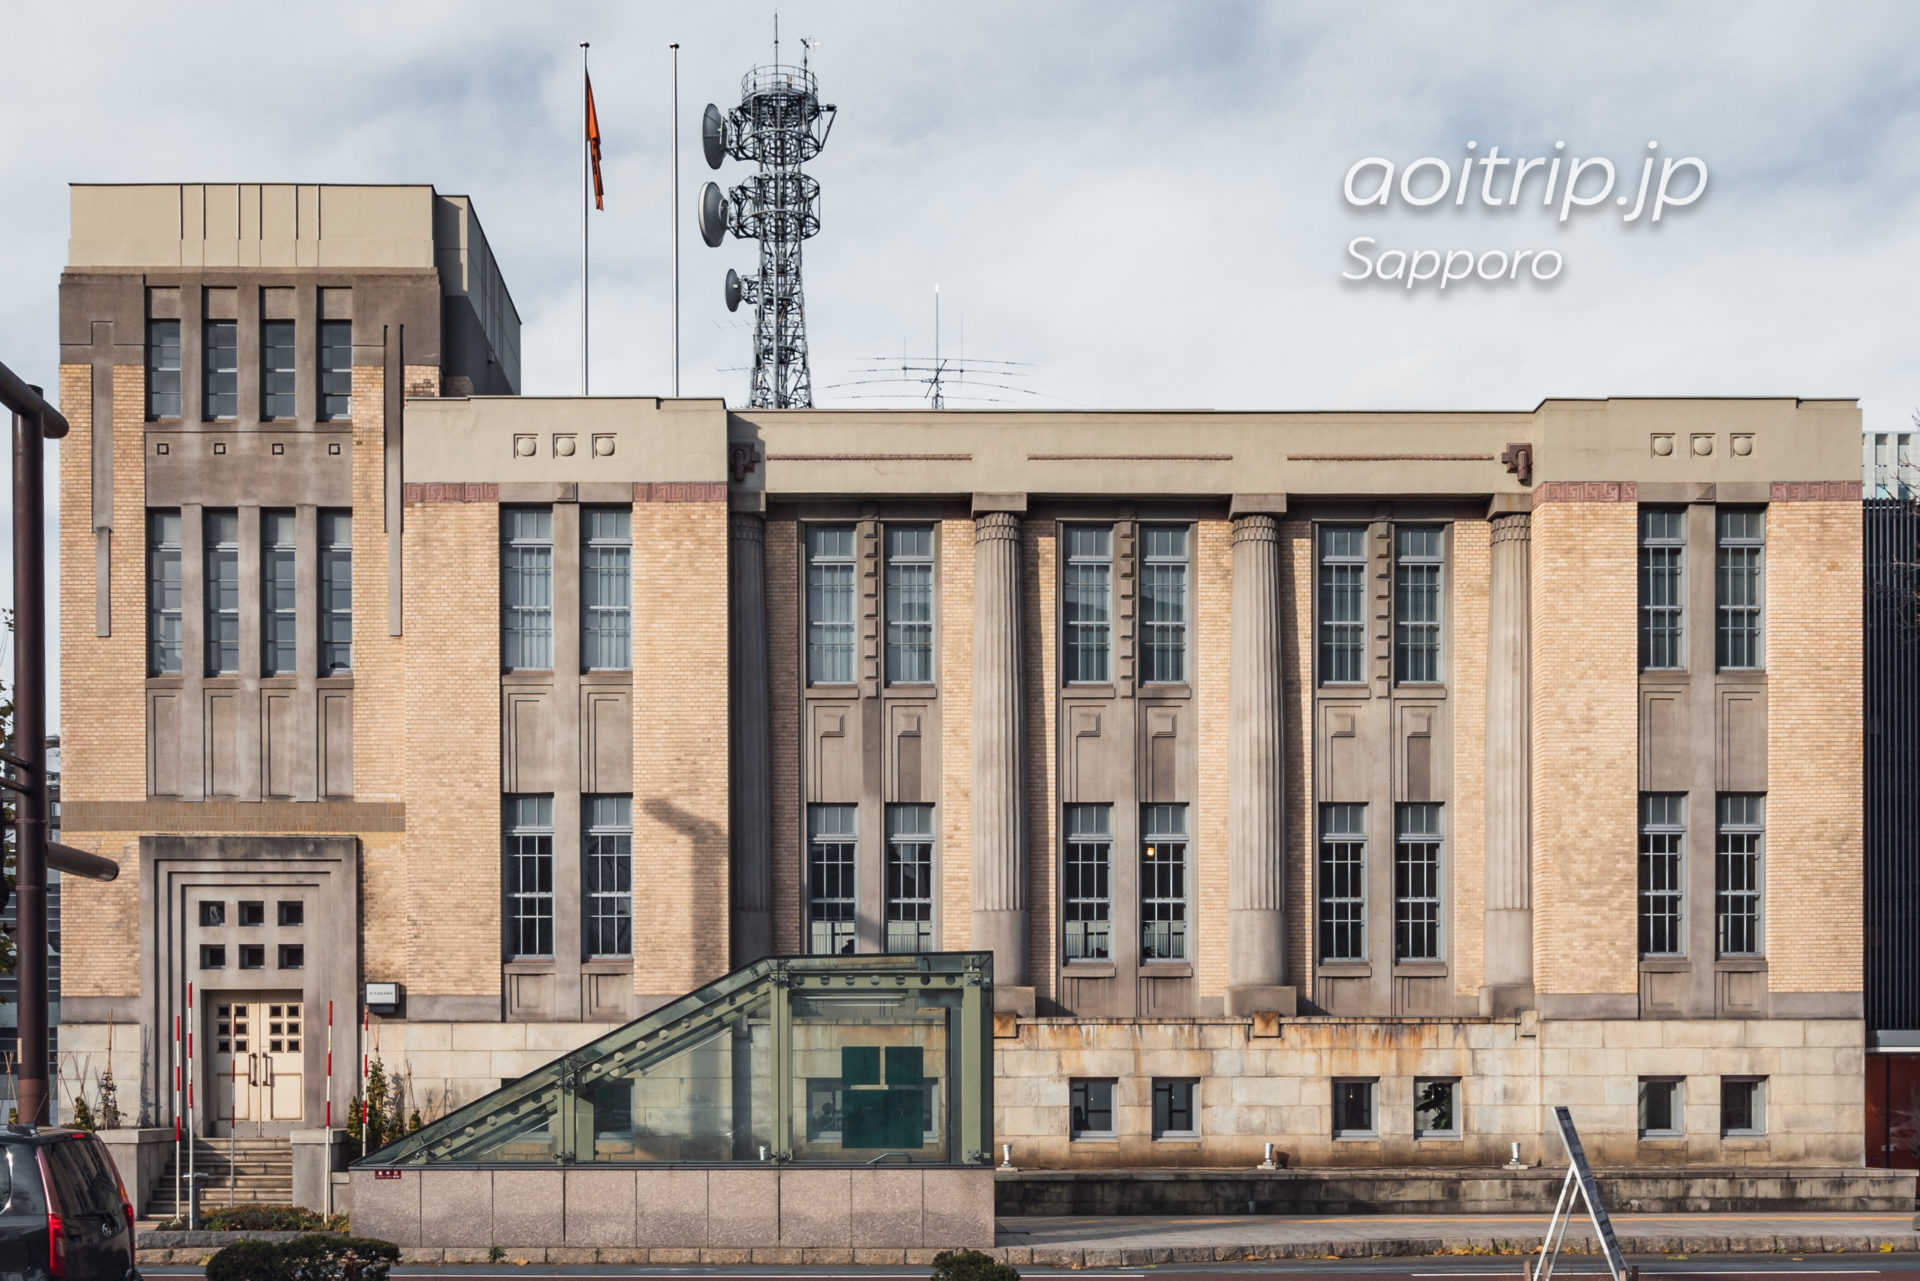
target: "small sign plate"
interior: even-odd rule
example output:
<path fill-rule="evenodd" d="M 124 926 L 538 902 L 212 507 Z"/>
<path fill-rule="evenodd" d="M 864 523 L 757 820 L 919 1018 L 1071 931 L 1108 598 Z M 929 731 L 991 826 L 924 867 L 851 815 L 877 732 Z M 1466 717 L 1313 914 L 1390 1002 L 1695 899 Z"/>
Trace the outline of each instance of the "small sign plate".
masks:
<path fill-rule="evenodd" d="M 402 1178 L 403 1171 L 398 1169 L 379 1168 L 374 1170 L 373 1174 L 376 1181 L 392 1180 L 397 1181 Z"/>

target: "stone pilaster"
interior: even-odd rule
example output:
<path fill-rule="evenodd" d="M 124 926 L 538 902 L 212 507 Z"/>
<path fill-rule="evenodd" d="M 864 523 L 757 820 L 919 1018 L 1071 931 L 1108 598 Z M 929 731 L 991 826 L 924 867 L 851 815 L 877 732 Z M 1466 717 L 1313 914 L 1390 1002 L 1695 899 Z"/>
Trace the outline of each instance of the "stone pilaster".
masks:
<path fill-rule="evenodd" d="M 1025 810 L 1021 762 L 1023 732 L 1020 637 L 1020 517 L 1010 512 L 984 511 L 976 515 L 972 730 L 972 946 L 995 954 L 994 979 L 1001 1006 L 1021 1001 L 1014 989 L 1025 989 L 1030 1013 L 1031 991 L 1027 957 L 1027 923 Z"/>
<path fill-rule="evenodd" d="M 1279 522 L 1272 514 L 1243 514 L 1233 520 L 1230 638 L 1230 680 L 1228 856 L 1229 893 L 1227 1010 L 1231 1015 L 1262 1011 L 1295 1012 L 1295 992 L 1284 984 L 1284 798 L 1283 765 L 1284 701 L 1281 663 Z"/>
<path fill-rule="evenodd" d="M 771 825 L 770 734 L 764 522 L 758 514 L 729 515 L 730 687 L 731 856 L 732 966 L 740 967 L 772 952 L 770 829 Z"/>
<path fill-rule="evenodd" d="M 1530 513 L 1495 514 L 1491 519 L 1491 550 L 1486 687 L 1485 860 L 1485 1009 L 1490 1014 L 1510 1013 L 1532 1005 L 1534 977 L 1532 947 L 1529 663 Z"/>

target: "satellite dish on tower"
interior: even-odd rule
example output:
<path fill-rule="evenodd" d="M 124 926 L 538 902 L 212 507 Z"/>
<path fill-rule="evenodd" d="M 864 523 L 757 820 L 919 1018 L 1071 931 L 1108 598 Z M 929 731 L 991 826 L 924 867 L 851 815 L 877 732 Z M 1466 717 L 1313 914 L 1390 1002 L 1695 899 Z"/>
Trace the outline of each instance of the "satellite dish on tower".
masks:
<path fill-rule="evenodd" d="M 719 247 L 726 232 L 727 212 L 727 203 L 719 187 L 713 181 L 703 185 L 700 195 L 697 210 L 697 220 L 700 233 L 705 243 L 710 247 Z"/>
<path fill-rule="evenodd" d="M 724 280 L 724 297 L 729 312 L 737 311 L 743 296 L 741 279 L 735 269 L 729 269 Z"/>
<path fill-rule="evenodd" d="M 711 169 L 719 170 L 726 155 L 725 136 L 725 116 L 716 105 L 709 103 L 704 112 L 701 131 L 703 153 Z"/>

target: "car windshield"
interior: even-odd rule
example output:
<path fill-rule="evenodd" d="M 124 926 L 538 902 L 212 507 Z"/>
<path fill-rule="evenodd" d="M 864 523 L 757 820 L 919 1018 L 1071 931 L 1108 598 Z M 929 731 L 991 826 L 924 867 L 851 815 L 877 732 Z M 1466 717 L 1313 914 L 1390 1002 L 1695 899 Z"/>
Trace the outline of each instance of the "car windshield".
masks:
<path fill-rule="evenodd" d="M 35 1147 L 29 1143 L 7 1143 L 0 1146 L 5 1158 L 0 1160 L 0 1184 L 4 1184 L 4 1195 L 0 1197 L 0 1217 L 36 1217 L 45 1215 L 46 1209 Z"/>

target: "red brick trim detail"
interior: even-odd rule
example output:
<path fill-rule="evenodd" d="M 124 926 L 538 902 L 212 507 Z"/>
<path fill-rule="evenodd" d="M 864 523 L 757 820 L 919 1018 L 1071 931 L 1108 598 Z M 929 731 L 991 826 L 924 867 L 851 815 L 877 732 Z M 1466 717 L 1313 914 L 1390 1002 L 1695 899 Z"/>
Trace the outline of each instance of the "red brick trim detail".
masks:
<path fill-rule="evenodd" d="M 1637 502 L 1637 484 L 1633 482 L 1543 482 L 1533 492 L 1533 503 L 1537 505 L 1548 502 Z"/>
<path fill-rule="evenodd" d="M 1772 482 L 1770 489 L 1770 497 L 1772 502 L 1818 501 L 1835 502 L 1859 502 L 1862 496 L 1862 483 L 1853 481 L 1829 481 L 1825 482 Z"/>
<path fill-rule="evenodd" d="M 651 502 L 674 503 L 701 502 L 724 502 L 728 499 L 726 482 L 636 482 L 634 486 L 634 501 L 638 503 Z"/>
<path fill-rule="evenodd" d="M 409 504 L 438 503 L 497 503 L 499 499 L 499 487 L 497 483 L 408 483 L 403 486 L 403 502 Z"/>

